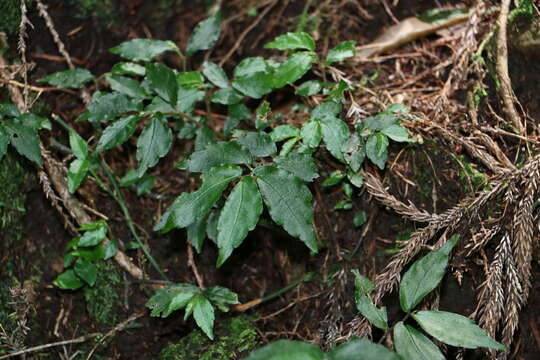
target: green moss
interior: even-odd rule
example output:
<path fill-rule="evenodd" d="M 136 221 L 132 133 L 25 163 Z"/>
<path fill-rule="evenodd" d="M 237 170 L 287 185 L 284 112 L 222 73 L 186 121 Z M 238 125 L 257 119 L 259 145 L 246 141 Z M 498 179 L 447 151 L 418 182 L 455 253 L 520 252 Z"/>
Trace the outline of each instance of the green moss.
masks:
<path fill-rule="evenodd" d="M 228 360 L 239 359 L 253 349 L 257 343 L 257 333 L 256 328 L 247 316 L 242 315 L 230 319 L 224 322 L 216 324 L 216 340 L 212 341 L 205 336 L 200 330 L 195 330 L 175 344 L 169 346 L 162 350 L 159 360 L 190 360 L 194 359 L 203 360 Z"/>
<path fill-rule="evenodd" d="M 109 24 L 117 23 L 119 19 L 119 13 L 117 8 L 115 5 L 115 1 L 111 0 L 69 0 L 69 4 L 75 8 L 75 17 L 86 20 L 94 18 Z"/>
<path fill-rule="evenodd" d="M 11 37 L 16 35 L 18 32 L 20 21 L 20 0 L 2 0 L 0 3 L 0 32 L 5 32 L 12 41 Z"/>
<path fill-rule="evenodd" d="M 92 287 L 86 286 L 84 289 L 84 296 L 86 303 L 88 313 L 95 322 L 99 324 L 113 324 L 117 322 L 119 309 L 121 305 L 121 299 L 117 291 L 117 287 L 121 282 L 120 274 L 116 267 L 109 261 L 103 261 L 98 263 L 98 276 L 95 285 Z"/>

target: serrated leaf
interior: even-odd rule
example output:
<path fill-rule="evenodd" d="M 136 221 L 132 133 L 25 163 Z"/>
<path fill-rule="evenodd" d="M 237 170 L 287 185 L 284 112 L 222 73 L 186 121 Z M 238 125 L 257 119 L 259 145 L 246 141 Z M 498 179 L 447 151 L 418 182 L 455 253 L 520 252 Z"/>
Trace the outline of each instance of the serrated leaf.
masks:
<path fill-rule="evenodd" d="M 320 120 L 321 126 L 322 138 L 329 152 L 337 159 L 341 161 L 345 161 L 344 155 L 342 151 L 343 146 L 350 137 L 350 132 L 347 124 L 340 119 L 335 117 L 325 116 Z"/>
<path fill-rule="evenodd" d="M 267 49 L 290 50 L 303 49 L 311 51 L 315 51 L 315 42 L 311 36 L 307 33 L 303 32 L 290 32 L 285 34 L 281 35 L 276 38 L 271 42 L 267 44 L 263 47 Z"/>
<path fill-rule="evenodd" d="M 184 193 L 179 196 L 167 210 L 163 216 L 160 222 L 156 225 L 155 230 L 169 231 L 175 227 L 180 228 L 184 228 L 201 219 L 209 212 L 229 183 L 237 178 L 242 174 L 242 170 L 238 166 L 224 166 L 214 167 L 207 172 L 203 174 L 203 184 L 198 190 L 192 193 Z"/>
<path fill-rule="evenodd" d="M 291 125 L 286 124 L 284 125 L 280 125 L 274 128 L 270 134 L 271 137 L 273 141 L 278 142 L 282 141 L 289 138 L 295 137 L 299 137 L 300 133 L 299 129 Z"/>
<path fill-rule="evenodd" d="M 239 103 L 245 97 L 235 90 L 231 88 L 224 88 L 219 90 L 214 93 L 210 100 L 211 102 L 226 105 L 233 105 Z"/>
<path fill-rule="evenodd" d="M 307 182 L 311 182 L 315 179 L 319 177 L 317 165 L 315 163 L 311 155 L 293 152 L 284 157 L 278 157 L 273 159 L 277 167 L 290 173 Z"/>
<path fill-rule="evenodd" d="M 193 316 L 197 324 L 210 339 L 213 340 L 213 328 L 215 317 L 214 313 L 214 309 L 211 303 L 202 295 L 196 295 L 191 301 L 193 304 Z"/>
<path fill-rule="evenodd" d="M 382 170 L 385 166 L 388 155 L 388 148 L 389 142 L 387 136 L 381 133 L 376 133 L 369 136 L 368 140 L 366 141 L 365 150 L 366 156 L 376 165 Z"/>
<path fill-rule="evenodd" d="M 112 148 L 116 146 L 120 145 L 129 139 L 134 133 L 136 129 L 139 117 L 135 115 L 131 115 L 117 121 L 113 124 L 107 127 L 103 132 L 99 140 L 96 150 L 98 153 Z"/>
<path fill-rule="evenodd" d="M 203 218 L 191 224 L 187 228 L 187 236 L 193 246 L 199 255 L 202 251 L 203 245 L 206 238 L 206 224 L 207 218 Z"/>
<path fill-rule="evenodd" d="M 193 32 L 188 42 L 187 46 L 186 51 L 188 55 L 192 55 L 200 50 L 208 50 L 216 43 L 219 38 L 221 31 L 221 16 L 219 12 L 198 23 Z"/>
<path fill-rule="evenodd" d="M 195 295 L 200 293 L 200 289 L 194 285 L 188 284 L 176 284 L 160 290 L 149 299 L 145 305 L 146 307 L 151 309 L 151 317 L 160 316 L 164 318 L 169 316 L 174 311 L 186 307 L 189 302 L 193 297 Z"/>
<path fill-rule="evenodd" d="M 82 160 L 86 159 L 86 158 L 88 154 L 88 146 L 86 142 L 79 134 L 72 130 L 70 131 L 69 132 L 69 139 L 70 147 L 73 153 L 77 158 Z"/>
<path fill-rule="evenodd" d="M 41 159 L 40 142 L 39 136 L 36 130 L 26 126 L 13 119 L 10 119 L 3 122 L 4 131 L 9 135 L 11 145 L 16 149 L 19 154 L 40 165 L 42 161 Z"/>
<path fill-rule="evenodd" d="M 311 119 L 306 122 L 302 126 L 300 135 L 303 141 L 308 147 L 313 148 L 317 148 L 319 145 L 322 138 L 322 132 L 320 122 L 312 119 Z"/>
<path fill-rule="evenodd" d="M 137 151 L 136 155 L 139 165 L 138 172 L 141 177 L 146 171 L 150 168 L 157 164 L 158 160 L 166 155 L 172 145 L 172 132 L 166 120 L 163 116 L 159 115 L 153 117 L 143 130 L 137 141 Z"/>
<path fill-rule="evenodd" d="M 356 45 L 356 41 L 350 40 L 341 42 L 331 49 L 327 56 L 326 63 L 331 64 L 335 62 L 339 62 L 356 55 L 356 51 L 355 47 Z"/>
<path fill-rule="evenodd" d="M 387 136 L 391 139 L 398 142 L 410 142 L 414 140 L 410 138 L 409 134 L 405 128 L 399 125 L 395 124 L 387 127 L 381 130 L 381 133 L 385 134 Z"/>
<path fill-rule="evenodd" d="M 228 142 L 222 142 L 208 145 L 204 150 L 197 151 L 193 153 L 187 163 L 188 170 L 192 172 L 203 172 L 208 170 L 213 167 L 228 164 L 244 164 L 251 163 L 252 159 L 251 155 L 247 149 L 243 147 L 235 141 Z"/>
<path fill-rule="evenodd" d="M 302 77 L 309 70 L 316 59 L 315 53 L 305 52 L 294 54 L 277 68 L 272 76 L 273 80 L 272 86 L 275 88 L 280 88 L 288 84 L 293 83 Z"/>
<path fill-rule="evenodd" d="M 335 348 L 327 354 L 329 360 L 401 360 L 399 356 L 382 345 L 373 343 L 365 338 L 350 341 Z"/>
<path fill-rule="evenodd" d="M 67 177 L 68 183 L 68 189 L 71 194 L 75 193 L 83 181 L 86 177 L 89 167 L 89 163 L 87 159 L 76 159 L 70 164 Z"/>
<path fill-rule="evenodd" d="M 94 263 L 80 259 L 78 259 L 75 264 L 73 269 L 77 276 L 86 282 L 90 286 L 94 286 L 97 278 L 97 267 Z"/>
<path fill-rule="evenodd" d="M 90 81 L 94 78 L 91 72 L 85 69 L 70 69 L 64 71 L 56 72 L 44 78 L 38 80 L 38 82 L 46 82 L 58 88 L 80 88 L 86 83 Z"/>
<path fill-rule="evenodd" d="M 250 355 L 243 360 L 324 360 L 326 355 L 317 347 L 311 344 L 303 342 L 290 340 L 279 340 L 261 347 L 250 353 Z"/>
<path fill-rule="evenodd" d="M 204 99 L 205 92 L 194 88 L 189 88 L 180 87 L 178 93 L 178 101 L 176 105 L 177 109 L 182 112 L 188 114 L 192 112 L 195 107 L 197 103 Z"/>
<path fill-rule="evenodd" d="M 246 135 L 237 139 L 236 141 L 243 146 L 247 148 L 254 157 L 265 157 L 273 155 L 277 152 L 277 148 L 270 135 L 263 132 L 251 132 Z"/>
<path fill-rule="evenodd" d="M 450 252 L 457 242 L 459 236 L 453 236 L 444 246 L 437 250 L 431 252 L 422 258 L 416 261 L 404 274 L 400 283 L 399 297 L 401 306 L 404 312 L 410 312 L 415 306 L 419 304 L 422 299 L 438 286 L 445 274 Z"/>
<path fill-rule="evenodd" d="M 253 178 L 249 176 L 245 176 L 235 187 L 227 199 L 219 217 L 217 243 L 219 250 L 219 255 L 216 266 L 220 267 L 231 254 L 234 249 L 240 246 L 247 235 L 249 231 L 253 230 L 257 224 L 263 208 L 262 198 L 256 183 Z"/>
<path fill-rule="evenodd" d="M 150 61 L 154 58 L 168 51 L 178 51 L 177 47 L 173 42 L 151 39 L 134 39 L 122 43 L 119 45 L 110 49 L 111 53 L 117 54 L 127 59 L 134 61 Z"/>
<path fill-rule="evenodd" d="M 176 76 L 172 69 L 171 69 L 166 66 L 159 63 L 150 63 L 146 65 L 146 75 L 149 82 L 150 88 L 166 101 L 171 104 L 176 104 L 178 96 L 178 84 Z"/>
<path fill-rule="evenodd" d="M 229 306 L 232 305 L 239 304 L 238 298 L 237 294 L 228 289 L 224 287 L 218 286 L 214 286 L 204 291 L 204 296 L 215 306 L 222 312 L 226 312 L 229 310 Z"/>
<path fill-rule="evenodd" d="M 439 349 L 431 340 L 414 328 L 408 325 L 404 325 L 403 322 L 399 322 L 395 325 L 393 334 L 395 350 L 405 360 L 445 360 L 444 356 Z"/>
<path fill-rule="evenodd" d="M 273 78 L 272 74 L 260 72 L 241 76 L 235 78 L 231 86 L 245 95 L 255 99 L 258 99 L 265 95 L 269 93 L 273 90 Z"/>
<path fill-rule="evenodd" d="M 84 282 L 75 274 L 74 270 L 70 269 L 64 272 L 57 277 L 53 282 L 54 285 L 62 289 L 71 290 L 75 290 L 80 288 L 84 286 Z"/>
<path fill-rule="evenodd" d="M 320 81 L 316 80 L 310 80 L 301 84 L 295 92 L 296 95 L 307 96 L 312 96 L 320 92 L 322 88 Z"/>
<path fill-rule="evenodd" d="M 441 311 L 420 311 L 411 315 L 421 328 L 430 335 L 442 342 L 449 345 L 471 349 L 481 347 L 502 350 L 507 349 L 502 345 L 487 335 L 485 331 L 477 325 L 470 319 L 461 315 L 453 313 Z"/>
<path fill-rule="evenodd" d="M 89 114 L 88 120 L 91 122 L 105 122 L 111 120 L 124 113 L 132 111 L 137 111 L 139 100 L 131 99 L 127 96 L 117 92 L 109 93 L 96 92 L 93 95 L 91 104 L 87 107 Z"/>
<path fill-rule="evenodd" d="M 147 95 L 139 82 L 130 78 L 122 76 L 107 76 L 106 78 L 108 83 L 109 83 L 112 90 L 125 94 L 132 97 L 139 98 L 143 98 Z"/>
<path fill-rule="evenodd" d="M 258 185 L 265 202 L 269 209 L 270 215 L 275 222 L 283 227 L 290 235 L 300 238 L 312 252 L 317 252 L 318 248 L 317 241 L 313 225 L 312 195 L 309 190 L 300 179 L 294 176 L 289 173 L 272 166 L 265 166 L 255 169 L 254 173 L 256 177 Z"/>
<path fill-rule="evenodd" d="M 221 88 L 225 88 L 229 87 L 229 80 L 224 70 L 218 65 L 213 62 L 205 61 L 202 66 L 202 71 L 205 77 L 212 83 L 216 86 Z"/>
<path fill-rule="evenodd" d="M 388 323 L 387 313 L 385 308 L 380 309 L 375 306 L 372 301 L 370 297 L 366 295 L 362 295 L 360 296 L 356 296 L 355 299 L 357 309 L 370 323 L 379 328 L 385 330 L 388 328 Z"/>

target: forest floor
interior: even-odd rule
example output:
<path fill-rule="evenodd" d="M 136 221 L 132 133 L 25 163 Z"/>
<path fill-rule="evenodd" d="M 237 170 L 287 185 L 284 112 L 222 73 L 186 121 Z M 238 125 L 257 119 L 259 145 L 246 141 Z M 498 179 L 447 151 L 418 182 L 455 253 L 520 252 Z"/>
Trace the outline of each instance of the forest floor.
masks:
<path fill-rule="evenodd" d="M 427 224 L 410 220 L 367 188 L 354 194 L 352 210 L 333 210 L 344 197 L 342 187 L 321 187 L 324 176 L 313 183 L 316 232 L 327 246 L 313 257 L 300 241 L 277 229 L 258 227 L 222 268 L 215 269 L 216 250 L 209 246 L 194 261 L 207 286 L 222 285 L 237 293 L 242 304 L 282 289 L 311 271 L 317 274 L 315 281 L 305 282 L 278 297 L 250 309 L 220 314 L 216 321 L 216 344 L 203 339 L 193 320 L 183 321 L 180 313 L 164 318 L 151 317 L 143 305 L 154 292 L 148 284 L 137 282 L 110 262 L 103 266 L 95 288 L 72 292 L 58 289 L 51 282 L 62 272 L 65 247 L 74 235 L 64 227 L 64 219 L 46 197 L 31 165 L 13 153 L 0 162 L 0 184 L 16 184 L 11 188 L 0 189 L 0 207 L 8 200 L 17 216 L 2 210 L 0 239 L 0 321 L 5 331 L 0 341 L 0 353 L 77 338 L 98 332 L 106 334 L 118 324 L 123 325 L 99 343 L 96 337 L 27 354 L 28 359 L 159 359 L 196 359 L 206 352 L 209 359 L 242 358 L 254 347 L 282 338 L 310 341 L 327 348 L 347 337 L 357 313 L 354 303 L 354 280 L 349 270 L 355 269 L 374 279 L 415 232 Z M 467 21 L 405 43 L 370 60 L 349 61 L 339 68 L 347 78 L 363 85 L 353 99 L 364 117 L 380 110 L 381 104 L 403 103 L 424 121 L 408 124 L 409 129 L 420 141 L 413 144 L 391 144 L 386 171 L 367 165 L 365 171 L 372 174 L 397 201 L 439 215 L 489 188 L 491 181 L 501 176 L 475 153 L 471 143 L 501 164 L 508 159 L 519 168 L 538 152 L 536 119 L 540 119 L 540 65 L 538 48 L 530 52 L 511 47 L 508 59 L 513 90 L 521 105 L 518 110 L 528 124 L 529 132 L 516 136 L 508 123 L 491 70 L 495 61 L 486 50 L 486 70 L 470 70 L 475 64 L 462 64 L 464 33 L 474 26 L 473 50 L 492 31 L 499 12 L 484 9 L 475 22 Z M 238 45 L 223 67 L 229 72 L 244 57 L 272 54 L 262 46 L 284 32 L 293 31 L 303 19 L 307 19 L 324 52 L 342 40 L 355 40 L 360 45 L 368 45 L 387 27 L 433 8 L 433 1 L 238 1 L 226 1 L 222 8 L 225 27 L 219 41 L 210 52 L 196 56 L 192 63 L 200 64 L 204 57 L 217 62 Z M 170 40 L 184 48 L 195 25 L 209 15 L 202 1 L 114 2 L 114 7 L 84 12 L 66 1 L 49 1 L 49 12 L 75 64 L 100 76 L 119 59 L 107 49 L 129 39 L 148 37 Z M 128 189 L 124 193 L 133 219 L 157 262 L 175 283 L 195 283 L 184 230 L 161 235 L 152 230 L 156 219 L 179 192 L 186 191 L 191 179 L 173 168 L 181 149 L 174 149 L 153 171 L 159 182 L 154 196 L 138 196 Z M 469 257 L 464 245 L 451 262 L 451 270 L 430 305 L 468 316 L 477 310 L 479 287 L 484 283 L 499 236 Z M 511 354 L 517 359 L 540 359 L 540 268 L 533 254 L 529 300 L 521 312 Z M 67 68 L 37 10 L 30 8 L 30 20 L 34 26 L 28 37 L 28 61 L 36 63 L 29 82 Z M 95 185 L 87 181 L 78 195 L 96 214 L 106 216 L 113 235 L 125 243 L 133 242 L 118 205 Z M 81 134 L 89 135 L 93 129 L 87 124 L 74 122 L 85 106 L 75 95 L 65 92 L 44 92 L 36 104 L 46 111 L 58 114 Z M 68 144 L 66 132 L 55 125 L 43 140 L 58 159 L 66 159 L 59 144 Z M 269 98 L 273 111 L 286 113 L 300 100 L 291 92 L 283 91 Z M 136 161 L 122 152 L 107 154 L 112 170 L 123 175 Z M 150 279 L 160 278 L 138 249 L 125 251 Z M 382 297 L 391 319 L 399 312 L 399 300 L 394 292 Z M 476 221 L 468 227 L 462 224 L 458 228 L 462 235 L 472 237 L 491 222 Z M 446 1 L 444 6 L 474 9 L 472 1 Z M 353 226 L 353 218 L 363 210 L 368 220 L 360 227 Z M 482 352 L 466 352 L 464 359 L 482 358 Z M 182 345 L 178 352 L 164 350 L 173 343 Z M 250 26 L 254 26 L 238 44 L 239 35 Z M 471 98 L 480 94 L 483 102 L 473 104 Z M 175 58 L 164 57 L 164 61 L 174 67 Z M 371 335 L 378 340 L 383 334 L 375 330 Z M 496 214 L 501 205 L 494 204 L 490 211 Z M 7 54 L 16 57 L 16 45 Z M 335 168 L 326 168 L 321 173 L 330 174 Z M 272 7 L 266 16 L 260 16 L 267 7 Z M 486 134 L 496 145 L 481 137 Z M 517 22 L 514 28 L 527 25 Z"/>

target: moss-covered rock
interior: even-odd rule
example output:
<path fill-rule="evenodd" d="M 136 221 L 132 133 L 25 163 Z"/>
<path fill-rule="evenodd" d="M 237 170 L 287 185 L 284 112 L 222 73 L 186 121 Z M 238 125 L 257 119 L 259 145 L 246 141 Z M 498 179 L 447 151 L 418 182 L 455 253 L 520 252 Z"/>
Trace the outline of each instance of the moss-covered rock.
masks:
<path fill-rule="evenodd" d="M 160 360 L 232 360 L 241 358 L 254 348 L 257 344 L 257 333 L 255 325 L 247 316 L 242 315 L 223 322 L 217 322 L 215 330 L 216 340 L 212 341 L 199 330 L 195 330 L 175 344 L 169 346 L 162 350 L 160 356 Z"/>
<path fill-rule="evenodd" d="M 92 287 L 86 286 L 84 289 L 84 296 L 86 303 L 87 310 L 91 318 L 98 324 L 106 325 L 116 323 L 118 319 L 118 315 L 121 305 L 121 299 L 118 293 L 118 286 L 121 282 L 120 274 L 118 270 L 111 261 L 102 261 L 97 263 L 98 269 L 98 276 L 95 285 Z"/>

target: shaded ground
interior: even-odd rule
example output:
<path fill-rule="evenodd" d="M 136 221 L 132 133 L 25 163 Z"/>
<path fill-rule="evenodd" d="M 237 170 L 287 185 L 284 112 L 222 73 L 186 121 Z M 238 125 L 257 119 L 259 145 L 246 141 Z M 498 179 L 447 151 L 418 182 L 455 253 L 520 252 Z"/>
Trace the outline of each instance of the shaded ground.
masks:
<path fill-rule="evenodd" d="M 223 285 L 236 292 L 243 303 L 278 290 L 310 271 L 318 272 L 318 278 L 248 312 L 259 333 L 256 342 L 265 343 L 281 337 L 324 343 L 324 324 L 334 321 L 346 323 L 355 316 L 351 281 L 331 281 L 331 274 L 358 268 L 361 273 L 372 276 L 380 270 L 397 248 L 396 240 L 404 241 L 420 224 L 410 222 L 373 200 L 366 191 L 356 192 L 353 211 L 333 211 L 335 204 L 344 197 L 340 187 L 321 188 L 320 180 L 313 187 L 316 203 L 316 228 L 328 248 L 313 258 L 302 244 L 275 228 L 257 228 L 221 269 L 215 270 L 216 249 L 207 245 L 196 261 L 207 285 Z M 153 291 L 145 284 L 135 283 L 114 266 L 104 264 L 102 270 L 105 279 L 98 293 L 68 292 L 55 288 L 51 281 L 61 272 L 64 249 L 71 236 L 64 226 L 64 221 L 43 194 L 37 180 L 30 175 L 20 189 L 27 196 L 24 202 L 25 214 L 20 221 L 21 238 L 14 241 L 15 234 L 3 233 L 0 272 L 3 281 L 14 287 L 17 282 L 31 293 L 19 308 L 13 304 L 11 310 L 27 312 L 28 330 L 21 338 L 21 346 L 31 346 L 68 339 L 95 332 L 106 332 L 135 312 L 141 311 Z M 83 12 L 70 2 L 50 1 L 50 12 L 73 58 L 96 75 L 106 72 L 117 59 L 107 49 L 129 38 L 149 36 L 171 40 L 184 47 L 195 24 L 208 15 L 201 3 L 169 0 L 152 4 L 142 1 L 114 2 L 117 6 L 104 10 Z M 473 163 L 463 149 L 442 137 L 425 135 L 425 143 L 391 147 L 388 171 L 381 178 L 392 194 L 430 212 L 441 213 L 485 186 L 488 170 Z M 134 220 L 146 234 L 145 239 L 159 264 L 175 282 L 195 283 L 189 266 L 184 232 L 175 231 L 164 237 L 151 231 L 155 220 L 176 193 L 189 190 L 190 181 L 174 171 L 173 165 L 182 149 L 178 148 L 160 163 L 158 171 L 158 190 L 165 200 L 138 196 L 128 189 L 125 195 Z M 188 335 L 196 328 L 193 320 L 183 321 L 179 313 L 165 319 L 143 316 L 108 340 L 93 356 L 97 359 L 157 359 L 162 349 Z M 326 2 L 314 20 L 320 21 L 317 31 L 326 49 L 343 40 L 354 39 L 366 45 L 386 26 L 392 23 L 389 13 L 379 2 L 365 1 L 363 8 L 350 1 L 339 7 Z M 267 16 L 248 34 L 240 48 L 224 66 L 230 70 L 243 57 L 267 54 L 261 46 L 276 36 L 294 28 L 304 9 L 304 2 L 277 1 L 272 16 Z M 440 308 L 469 316 L 475 309 L 475 291 L 483 280 L 481 262 L 461 264 L 458 258 L 453 265 L 454 272 L 463 271 L 461 285 L 451 275 L 440 292 Z M 532 119 L 538 118 L 539 71 L 533 71 L 540 63 L 534 55 L 517 53 L 511 57 L 511 74 L 517 96 Z M 539 312 L 540 282 L 534 280 L 529 305 L 523 314 L 516 348 L 521 360 L 540 358 Z M 32 11 L 35 30 L 29 35 L 29 51 L 37 69 L 31 74 L 34 79 L 65 68 L 64 62 L 46 55 L 57 55 L 55 46 L 45 27 Z M 218 60 L 234 45 L 237 37 L 254 19 L 246 10 L 257 5 L 258 1 L 231 1 L 224 9 L 224 18 L 233 20 L 208 58 Z M 80 194 L 89 205 L 108 217 L 113 234 L 125 244 L 131 240 L 118 206 L 95 186 L 87 183 Z M 69 93 L 44 93 L 39 104 L 66 118 L 82 135 L 92 130 L 88 125 L 73 122 L 83 108 L 82 102 Z M 352 66 L 358 77 L 379 73 L 373 84 L 379 91 L 405 79 L 396 79 L 396 63 L 384 62 Z M 435 59 L 412 59 L 403 63 L 401 74 L 415 76 L 454 51 L 450 45 L 432 48 Z M 432 1 L 401 1 L 390 10 L 399 20 L 432 8 Z M 57 348 L 38 357 L 54 359 L 80 351 L 80 359 L 96 344 L 90 341 Z M 116 152 L 107 159 L 116 173 L 123 174 L 136 160 Z M 160 278 L 138 250 L 127 252 L 154 280 Z M 368 231 L 352 227 L 352 220 L 357 210 L 364 210 L 368 216 Z M 272 97 L 273 108 L 287 109 L 295 99 L 286 93 Z M 398 316 L 399 305 L 395 296 L 385 298 L 391 322 Z M 55 127 L 47 139 L 67 143 L 65 132 Z M 440 85 L 439 76 L 427 75 L 425 86 Z M 239 314 L 221 314 L 216 323 L 224 324 Z M 405 54 L 420 50 L 410 43 L 400 50 Z M 533 265 L 533 279 L 540 279 L 540 269 Z M 30 165 L 19 159 L 29 174 L 34 170 Z M 511 150 L 515 144 L 511 138 L 504 146 Z M 232 356 L 240 357 L 246 353 L 247 347 Z M 175 58 L 164 58 L 165 62 L 174 65 Z M 335 303 L 329 301 L 330 293 L 335 294 Z M 438 37 L 425 39 L 424 46 Z M 226 328 L 216 331 L 228 336 Z M 466 95 L 456 94 L 462 103 Z M 202 54 L 192 61 L 199 64 Z M 462 4 L 456 0 L 445 5 Z M 419 95 L 416 106 L 423 101 Z"/>

